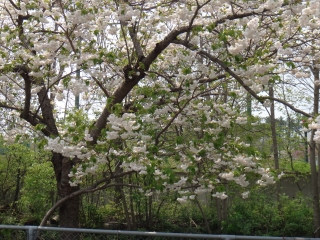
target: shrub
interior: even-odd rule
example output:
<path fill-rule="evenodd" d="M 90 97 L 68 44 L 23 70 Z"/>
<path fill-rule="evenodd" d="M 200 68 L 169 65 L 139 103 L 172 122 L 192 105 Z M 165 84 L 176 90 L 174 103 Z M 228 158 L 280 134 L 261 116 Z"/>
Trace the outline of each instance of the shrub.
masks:
<path fill-rule="evenodd" d="M 286 196 L 280 196 L 280 202 L 278 203 L 275 198 L 269 197 L 263 194 L 251 194 L 250 198 L 245 200 L 241 199 L 235 199 L 229 211 L 228 219 L 222 223 L 222 232 L 227 234 L 244 235 L 258 235 L 281 236 L 312 236 L 312 210 L 308 205 L 309 200 L 299 197 L 296 199 L 290 199 Z"/>

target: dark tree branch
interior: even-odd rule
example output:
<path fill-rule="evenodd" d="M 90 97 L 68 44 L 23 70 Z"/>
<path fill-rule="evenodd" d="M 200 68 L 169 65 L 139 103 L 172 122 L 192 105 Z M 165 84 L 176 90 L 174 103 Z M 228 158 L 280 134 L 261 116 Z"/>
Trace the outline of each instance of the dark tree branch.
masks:
<path fill-rule="evenodd" d="M 138 61 L 140 61 L 145 57 L 140 43 L 137 37 L 137 33 L 135 27 L 135 26 L 133 27 L 128 27 L 129 33 L 135 49 L 138 59 Z"/>
<path fill-rule="evenodd" d="M 157 43 L 155 47 L 148 55 L 148 56 L 141 61 L 146 71 L 149 70 L 150 67 L 153 62 L 168 46 L 171 43 L 181 34 L 186 32 L 190 30 L 190 28 L 189 26 L 185 26 L 178 29 L 171 31 L 161 42 Z M 195 27 L 197 26 L 192 26 L 191 29 Z"/>
<path fill-rule="evenodd" d="M 24 116 L 23 118 L 20 114 L 20 117 L 28 122 L 33 126 L 35 126 L 41 123 L 44 123 L 43 119 L 29 111 L 27 115 L 22 115 Z M 1 103 L 0 101 L 0 108 L 3 108 L 13 110 L 20 112 L 22 112 L 25 110 L 16 107 L 10 106 L 4 103 Z M 46 128 L 45 128 L 41 130 L 44 135 L 46 136 L 50 136 L 50 131 Z"/>
<path fill-rule="evenodd" d="M 109 98 L 110 96 L 110 94 L 109 93 L 99 80 L 95 77 L 92 77 L 102 91 L 104 92 L 105 96 Z"/>
<path fill-rule="evenodd" d="M 267 99 L 273 100 L 281 103 L 287 106 L 293 110 L 294 111 L 308 117 L 311 117 L 311 115 L 301 110 L 296 108 L 292 105 L 285 101 L 280 99 L 268 97 L 262 97 L 258 96 L 255 92 L 244 83 L 242 79 L 220 60 L 212 55 L 202 50 L 201 50 L 197 52 L 210 60 L 218 64 L 228 73 L 238 81 L 247 92 L 261 103 L 263 103 Z M 183 41 L 179 40 L 175 40 L 174 43 L 182 45 L 192 50 L 196 50 L 196 47 L 190 43 Z"/>
<path fill-rule="evenodd" d="M 139 62 L 142 64 L 137 64 L 136 69 L 132 69 L 128 64 L 123 70 L 125 75 L 125 80 L 112 96 L 113 100 L 110 105 L 105 107 L 102 113 L 96 122 L 93 128 L 90 133 L 93 139 L 92 144 L 96 143 L 98 137 L 105 126 L 107 122 L 107 119 L 110 114 L 110 111 L 114 105 L 123 101 L 123 100 L 132 89 L 133 87 L 137 85 L 139 81 L 145 77 L 145 71 L 147 71 L 156 58 L 162 53 L 177 36 L 189 30 L 189 26 L 185 26 L 187 27 L 182 27 L 169 33 L 163 40 L 156 44 L 155 48 L 150 52 L 146 58 Z M 139 72 L 139 75 L 130 75 L 130 72 Z"/>
<path fill-rule="evenodd" d="M 241 77 L 240 77 L 231 70 L 224 62 L 207 52 L 203 50 L 197 50 L 197 47 L 191 43 L 180 40 L 174 40 L 173 43 L 185 46 L 187 48 L 193 51 L 197 51 L 198 53 L 199 54 L 205 57 L 213 62 L 217 63 L 224 71 L 228 73 L 239 82 L 242 87 L 256 99 L 261 103 L 263 103 L 264 102 L 262 98 L 255 93 L 251 88 L 244 83 Z"/>
<path fill-rule="evenodd" d="M 19 112 L 22 112 L 24 110 L 13 106 L 10 106 L 2 102 L 0 102 L 0 108 L 10 109 L 11 110 L 15 110 Z"/>
<path fill-rule="evenodd" d="M 114 174 L 109 177 L 101 179 L 97 181 L 91 186 L 87 188 L 78 190 L 62 198 L 55 203 L 46 214 L 42 220 L 39 226 L 45 226 L 49 218 L 55 211 L 55 210 L 65 202 L 70 199 L 81 195 L 85 193 L 93 192 L 107 188 L 110 186 L 114 186 L 114 184 L 110 185 L 111 180 L 114 179 L 119 178 L 133 173 L 136 171 L 131 171 L 127 172 L 124 172 L 116 174 Z M 131 187 L 135 187 L 137 186 L 133 186 Z M 102 184 L 101 186 L 99 185 Z"/>
<path fill-rule="evenodd" d="M 284 100 L 276 98 L 268 97 L 261 97 L 262 99 L 266 99 L 273 100 L 277 102 L 281 103 L 286 106 L 293 110 L 293 111 L 301 114 L 307 117 L 313 117 L 312 115 L 305 112 L 301 110 L 296 108 L 291 104 L 287 102 Z"/>
<path fill-rule="evenodd" d="M 199 5 L 198 1 L 197 4 L 197 8 L 192 17 L 189 23 L 189 31 L 186 32 L 186 36 L 185 39 L 186 41 L 189 40 L 191 29 L 192 31 L 192 26 L 198 14 L 200 9 L 210 2 L 212 0 L 209 0 L 207 1 L 201 5 Z"/>
<path fill-rule="evenodd" d="M 17 72 L 24 80 L 25 85 L 24 89 L 25 91 L 25 95 L 24 108 L 20 116 L 22 118 L 27 120 L 28 115 L 29 115 L 31 100 L 31 79 L 29 75 L 29 71 L 26 66 L 18 66 L 14 68 L 13 71 Z"/>
<path fill-rule="evenodd" d="M 177 38 L 179 35 L 190 31 L 195 28 L 200 26 L 198 25 L 191 26 L 187 25 L 171 31 L 162 41 L 158 42 L 153 50 L 141 61 L 136 65 L 136 69 L 132 69 L 130 65 L 126 66 L 123 70 L 125 74 L 125 80 L 112 96 L 113 100 L 110 106 L 106 106 L 94 126 L 90 133 L 93 139 L 92 144 L 96 143 L 98 137 L 105 126 L 107 122 L 107 119 L 110 114 L 110 109 L 114 104 L 121 103 L 122 101 L 132 89 L 133 87 L 137 85 L 140 80 L 144 78 L 146 70 L 147 72 L 151 65 L 157 58 L 169 45 L 175 41 L 178 41 Z M 230 15 L 226 17 L 220 19 L 214 22 L 214 25 L 218 25 L 227 21 L 228 20 L 233 20 L 255 15 L 258 14 L 253 11 L 252 12 L 240 14 Z M 244 84 L 242 80 L 229 69 L 224 63 L 217 59 L 226 69 L 229 74 L 233 76 L 252 94 L 258 99 L 260 98 L 248 87 Z M 133 70 L 141 74 L 137 76 L 129 76 L 129 73 L 133 71 Z M 269 11 L 266 8 L 263 12 Z M 261 98 L 259 101 L 261 102 Z"/>
<path fill-rule="evenodd" d="M 203 78 L 198 80 L 198 82 L 202 84 L 207 83 L 209 83 L 217 81 L 221 79 L 223 79 L 227 77 L 225 74 L 221 74 L 214 78 Z M 179 87 L 175 87 L 177 88 L 171 88 L 171 92 L 177 92 L 181 90 L 183 88 Z"/>
<path fill-rule="evenodd" d="M 9 0 L 9 1 L 13 7 L 17 10 L 21 10 L 21 8 L 20 8 L 11 0 Z"/>
<path fill-rule="evenodd" d="M 43 86 L 39 92 L 37 93 L 42 115 L 45 123 L 46 123 L 48 131 L 52 134 L 49 135 L 53 135 L 58 136 L 59 134 L 58 130 L 56 126 L 55 119 L 53 115 L 53 109 L 49 98 L 47 94 L 47 89 Z"/>

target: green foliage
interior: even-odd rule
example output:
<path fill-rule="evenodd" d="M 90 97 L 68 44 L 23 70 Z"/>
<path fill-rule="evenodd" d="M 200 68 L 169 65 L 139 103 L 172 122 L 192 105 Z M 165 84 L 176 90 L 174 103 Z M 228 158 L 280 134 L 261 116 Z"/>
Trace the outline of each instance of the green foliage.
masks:
<path fill-rule="evenodd" d="M 307 201 L 301 196 L 296 199 L 290 200 L 285 195 L 282 199 L 283 207 L 281 208 L 284 225 L 283 228 L 284 235 L 289 236 L 310 236 L 310 233 L 312 233 L 312 209 L 307 205 Z M 311 203 L 311 200 L 308 201 Z"/>
<path fill-rule="evenodd" d="M 310 172 L 310 164 L 308 162 L 296 160 L 291 162 L 290 160 L 282 161 L 281 160 L 280 167 L 285 171 L 291 171 L 305 174 L 309 174 Z"/>
<path fill-rule="evenodd" d="M 2 213 L 0 213 L 0 224 L 5 225 L 14 225 L 19 224 L 19 220 L 16 212 L 15 211 L 10 209 L 11 210 L 6 211 Z M 1 240 L 1 236 L 0 238 Z"/>
<path fill-rule="evenodd" d="M 103 224 L 105 221 L 106 216 L 106 212 L 101 209 L 102 208 L 98 208 L 94 205 L 83 201 L 81 209 L 80 222 L 82 227 L 87 228 L 103 228 Z"/>
<path fill-rule="evenodd" d="M 122 211 L 116 203 L 112 202 L 109 203 L 99 208 L 99 212 L 104 215 L 104 217 L 110 221 L 119 221 L 121 218 Z"/>
<path fill-rule="evenodd" d="M 8 229 L 3 229 L 1 230 L 0 231 L 0 239 L 26 239 L 26 234 L 25 230 Z"/>
<path fill-rule="evenodd" d="M 191 68 L 184 68 L 183 70 L 182 68 L 182 72 L 185 76 L 186 75 L 191 73 Z"/>
<path fill-rule="evenodd" d="M 277 203 L 275 198 L 271 198 L 263 194 L 251 194 L 250 198 L 246 200 L 238 199 L 235 200 L 230 209 L 228 219 L 222 223 L 222 232 L 228 234 L 253 235 L 286 236 L 312 236 L 312 210 L 308 204 L 310 202 L 302 197 L 295 199 L 290 199 L 286 196 L 281 196 L 279 204 Z"/>
<path fill-rule="evenodd" d="M 196 203 L 192 201 L 182 204 L 179 203 L 173 198 L 170 199 L 165 204 L 159 207 L 159 203 L 155 203 L 155 208 L 160 210 L 158 214 L 155 218 L 155 223 L 154 227 L 155 231 L 175 232 L 198 233 L 208 233 L 207 228 L 206 230 L 204 219 Z M 210 208 L 210 206 L 205 204 L 201 203 L 206 216 L 210 221 L 213 228 L 217 227 L 217 222 L 214 216 L 216 212 L 215 209 Z"/>
<path fill-rule="evenodd" d="M 33 149 L 34 145 L 28 142 L 24 143 L 17 143 L 5 145 L 1 144 L 0 145 L 3 150 L 2 155 L 0 155 L 0 206 L 2 207 L 0 215 L 0 224 L 15 224 L 29 222 L 34 222 L 35 218 L 40 219 L 42 218 L 45 210 L 48 209 L 49 196 L 44 194 L 49 191 L 55 189 L 52 178 L 53 172 L 52 168 L 49 162 L 45 162 L 50 154 L 44 152 L 38 149 Z M 39 203 L 40 198 L 43 204 Z"/>
<path fill-rule="evenodd" d="M 14 205 L 17 198 L 17 192 L 20 188 L 23 181 L 23 177 L 25 176 L 28 165 L 36 158 L 35 154 L 26 146 L 22 144 L 11 144 L 13 145 L 1 146 L 4 150 L 4 154 L 0 156 L 1 161 L 0 162 L 0 179 L 1 185 L 0 189 L 2 198 L 0 204 L 9 204 Z"/>
<path fill-rule="evenodd" d="M 100 201 L 97 198 L 95 203 L 86 198 L 83 198 L 80 210 L 80 223 L 83 228 L 103 228 L 108 227 L 104 224 L 110 224 L 112 229 L 122 229 L 125 224 L 125 218 L 121 202 L 117 204 L 116 202 L 111 201 L 104 205 L 96 204 Z"/>
<path fill-rule="evenodd" d="M 21 210 L 24 214 L 24 218 L 27 220 L 31 218 L 36 221 L 40 222 L 42 218 L 46 212 L 51 206 L 54 202 L 55 190 L 55 183 L 54 174 L 51 162 L 44 162 L 42 163 L 34 163 L 27 169 L 27 173 L 24 179 L 24 185 L 21 191 L 21 198 L 19 201 L 19 205 Z"/>
<path fill-rule="evenodd" d="M 296 67 L 294 63 L 291 61 L 287 62 L 286 63 L 286 64 L 289 68 L 294 69 Z"/>

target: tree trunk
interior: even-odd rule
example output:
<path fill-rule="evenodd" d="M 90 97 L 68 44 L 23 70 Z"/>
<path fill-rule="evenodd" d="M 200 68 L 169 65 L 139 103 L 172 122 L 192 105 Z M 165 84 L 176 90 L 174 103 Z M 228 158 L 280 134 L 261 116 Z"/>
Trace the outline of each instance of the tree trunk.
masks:
<path fill-rule="evenodd" d="M 70 178 L 68 176 L 74 163 L 74 162 L 69 159 L 62 156 L 61 154 L 53 153 L 52 161 L 54 166 L 55 175 L 57 183 L 57 187 L 59 199 L 69 195 L 78 190 L 79 190 L 79 186 L 75 187 L 71 187 L 69 183 Z M 79 218 L 80 198 L 79 196 L 71 198 L 64 203 L 62 205 L 59 209 L 59 225 L 64 227 L 75 228 L 79 228 Z"/>
<path fill-rule="evenodd" d="M 212 234 L 210 227 L 210 225 L 206 216 L 204 212 L 198 199 L 196 197 L 195 201 L 200 211 L 204 221 L 206 228 L 208 232 L 208 234 Z"/>
<path fill-rule="evenodd" d="M 122 186 L 120 191 L 123 205 L 123 207 L 124 211 L 127 225 L 127 229 L 130 230 L 132 230 L 130 216 L 129 211 L 126 200 L 124 192 L 122 188 Z"/>
<path fill-rule="evenodd" d="M 320 237 L 320 233 L 319 229 L 320 225 L 320 219 L 319 196 L 318 181 L 318 177 L 316 165 L 316 145 L 314 141 L 313 140 L 314 131 L 313 129 L 311 133 L 310 148 L 310 157 L 311 177 L 312 191 L 313 207 L 313 211 L 314 231 L 314 237 Z"/>
<path fill-rule="evenodd" d="M 274 166 L 276 171 L 280 170 L 279 169 L 279 161 L 278 144 L 276 130 L 275 108 L 274 104 L 274 100 L 270 100 L 271 104 L 270 109 L 270 121 L 271 125 L 272 141 L 272 145 L 274 161 Z M 276 182 L 276 198 L 279 205 L 280 200 L 279 198 L 280 190 L 280 182 Z M 269 89 L 269 96 L 272 98 L 274 98 L 274 93 L 273 86 L 270 86 Z M 281 207 L 280 204 L 278 207 L 280 208 Z"/>
<path fill-rule="evenodd" d="M 62 154 L 53 152 L 52 158 L 51 160 L 53 164 L 54 171 L 57 184 L 58 200 L 67 196 L 79 190 L 79 186 L 71 187 L 69 181 L 70 181 L 69 174 L 74 164 L 79 160 L 75 158 L 71 160 L 70 158 L 63 157 Z M 79 220 L 80 198 L 81 197 L 77 196 L 67 200 L 60 206 L 59 211 L 59 225 L 63 227 L 75 228 L 79 227 Z M 59 134 L 55 121 L 54 113 L 53 107 L 48 96 L 46 87 L 42 87 L 42 89 L 37 93 L 39 102 L 41 109 L 43 118 L 47 126 L 45 130 L 42 130 L 46 136 L 58 136 Z M 27 118 L 23 116 L 29 123 L 31 118 Z"/>
<path fill-rule="evenodd" d="M 316 130 L 312 130 L 311 132 L 310 147 L 310 157 L 311 179 L 312 189 L 313 209 L 314 231 L 314 237 L 320 237 L 320 218 L 319 197 L 319 188 L 318 175 L 316 163 L 316 144 L 313 139 L 315 131 Z M 314 109 L 313 116 L 317 116 L 319 112 L 319 86 L 316 84 L 314 84 Z M 317 68 L 312 68 L 312 70 L 314 77 L 314 81 L 319 80 L 319 69 Z"/>
<path fill-rule="evenodd" d="M 153 199 L 152 195 L 148 197 L 148 220 L 149 218 L 148 224 L 148 228 L 151 229 L 153 228 L 153 216 L 152 205 Z"/>
<path fill-rule="evenodd" d="M 131 217 L 132 225 L 132 229 L 135 230 L 137 229 L 136 221 L 136 217 L 134 209 L 134 205 L 133 194 L 132 188 L 130 188 L 129 191 L 130 207 Z M 129 179 L 129 184 L 132 184 L 132 177 L 130 174 Z"/>
<path fill-rule="evenodd" d="M 279 170 L 279 159 L 278 148 L 278 144 L 276 130 L 276 125 L 275 112 L 274 101 L 272 100 L 270 100 L 271 104 L 270 111 L 270 118 L 272 137 L 272 144 L 274 160 L 274 164 L 275 170 Z M 269 89 L 269 94 L 271 98 L 274 98 L 274 93 L 272 85 Z"/>

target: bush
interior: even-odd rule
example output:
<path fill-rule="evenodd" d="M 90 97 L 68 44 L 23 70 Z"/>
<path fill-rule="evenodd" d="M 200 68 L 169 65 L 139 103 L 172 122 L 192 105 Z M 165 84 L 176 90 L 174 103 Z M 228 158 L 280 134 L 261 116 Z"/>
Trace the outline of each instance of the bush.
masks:
<path fill-rule="evenodd" d="M 158 215 L 154 217 L 155 224 L 154 227 L 154 231 L 176 232 L 187 233 L 208 233 L 205 223 L 204 219 L 196 203 L 192 201 L 188 202 L 184 204 L 181 204 L 174 199 L 172 199 L 161 207 Z M 217 221 L 215 217 L 215 210 L 209 206 L 201 205 L 202 209 L 209 223 L 211 230 L 214 231 L 217 227 Z"/>
<path fill-rule="evenodd" d="M 115 224 L 111 226 L 115 228 L 115 229 L 119 230 L 124 223 L 125 223 L 125 219 L 123 211 L 121 206 L 119 206 L 113 202 L 109 202 L 108 204 L 101 206 L 96 206 L 96 204 L 93 204 L 88 202 L 83 199 L 82 202 L 80 214 L 80 221 L 81 227 L 86 228 L 97 228 L 101 229 L 106 227 L 105 224 L 107 223 L 111 224 L 109 223 Z"/>
<path fill-rule="evenodd" d="M 21 197 L 19 201 L 19 207 L 23 215 L 21 221 L 24 223 L 35 225 L 40 223 L 47 210 L 49 209 L 54 202 L 55 192 L 54 174 L 53 169 L 50 162 L 45 162 L 41 163 L 34 163 L 27 169 L 27 173 L 24 179 L 24 185 L 21 191 Z"/>
<path fill-rule="evenodd" d="M 269 198 L 263 194 L 252 194 L 250 198 L 245 200 L 241 199 L 236 199 L 230 209 L 228 219 L 222 223 L 222 232 L 227 234 L 244 235 L 253 235 L 286 236 L 312 236 L 312 210 L 308 205 L 308 200 L 301 197 L 294 199 L 290 199 L 286 196 L 281 196 L 279 204 L 274 198 Z"/>

